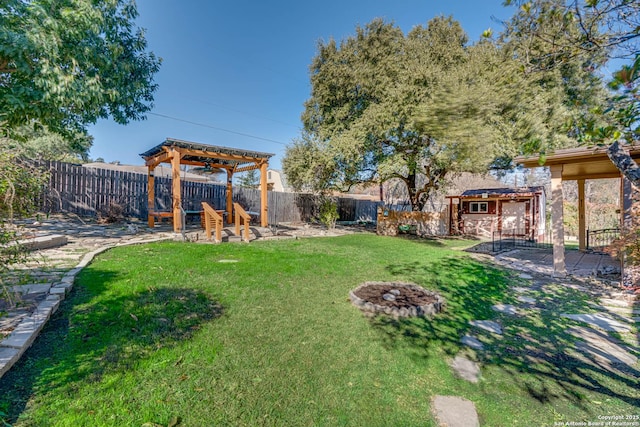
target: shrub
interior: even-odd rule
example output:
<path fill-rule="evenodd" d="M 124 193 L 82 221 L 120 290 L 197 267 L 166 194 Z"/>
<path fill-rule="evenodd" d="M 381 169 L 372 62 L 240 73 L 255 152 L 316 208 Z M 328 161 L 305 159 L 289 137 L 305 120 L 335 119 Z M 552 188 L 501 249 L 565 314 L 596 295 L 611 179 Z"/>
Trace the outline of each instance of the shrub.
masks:
<path fill-rule="evenodd" d="M 329 229 L 335 228 L 336 222 L 339 217 L 337 206 L 337 202 L 327 197 L 321 201 L 319 217 L 319 221 Z"/>

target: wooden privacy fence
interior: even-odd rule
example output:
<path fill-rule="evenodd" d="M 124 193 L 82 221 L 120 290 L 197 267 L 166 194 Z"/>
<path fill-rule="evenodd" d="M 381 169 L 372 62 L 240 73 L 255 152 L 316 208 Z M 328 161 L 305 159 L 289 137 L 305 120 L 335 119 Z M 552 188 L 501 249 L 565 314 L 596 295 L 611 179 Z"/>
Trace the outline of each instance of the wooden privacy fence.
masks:
<path fill-rule="evenodd" d="M 123 216 L 147 219 L 147 174 L 104 169 L 88 168 L 73 164 L 61 162 L 44 162 L 39 165 L 49 171 L 49 183 L 43 190 L 39 202 L 40 211 L 47 213 L 57 213 L 66 212 L 84 216 L 97 216 L 108 211 L 111 205 L 119 205 L 123 210 Z M 286 222 L 309 222 L 318 217 L 321 201 L 320 197 L 311 194 L 276 192 L 268 191 L 268 221 L 270 225 Z M 201 210 L 202 202 L 207 202 L 216 209 L 226 209 L 225 184 L 194 182 L 181 180 L 183 208 L 187 211 Z M 339 221 L 375 221 L 377 208 L 382 203 L 348 198 L 338 198 Z M 155 177 L 155 211 L 172 211 L 171 178 Z M 233 202 L 238 203 L 247 211 L 260 211 L 260 190 L 234 187 L 233 194 Z"/>

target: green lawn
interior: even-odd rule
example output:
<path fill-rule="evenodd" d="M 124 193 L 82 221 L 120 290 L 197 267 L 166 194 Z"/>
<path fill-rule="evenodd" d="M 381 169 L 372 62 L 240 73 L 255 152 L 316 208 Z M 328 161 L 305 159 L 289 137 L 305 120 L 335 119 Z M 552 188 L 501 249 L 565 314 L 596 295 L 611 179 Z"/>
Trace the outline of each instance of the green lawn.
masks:
<path fill-rule="evenodd" d="M 419 241 L 362 234 L 341 237 L 215 245 L 161 243 L 117 248 L 102 254 L 78 276 L 75 287 L 26 356 L 0 380 L 0 412 L 14 426 L 170 426 L 395 426 L 435 426 L 430 411 L 430 399 L 437 394 L 461 396 L 475 402 L 483 426 L 552 426 L 555 421 L 596 421 L 598 415 L 640 414 L 636 372 L 627 375 L 611 374 L 568 357 L 564 349 L 572 341 L 565 331 L 571 321 L 559 317 L 554 310 L 520 318 L 499 317 L 491 308 L 492 303 L 515 301 L 508 286 L 524 282 L 514 274 L 475 261 L 459 248 L 472 243 L 461 241 Z M 433 319 L 392 320 L 382 317 L 369 319 L 349 303 L 348 290 L 366 281 L 411 281 L 440 292 L 447 300 L 447 311 Z M 469 319 L 500 319 L 505 327 L 504 338 L 486 338 L 487 353 L 479 356 L 484 365 L 481 383 L 473 384 L 457 378 L 447 363 L 461 350 L 459 339 L 469 331 Z M 586 306 L 580 296 L 558 292 L 556 300 Z"/>

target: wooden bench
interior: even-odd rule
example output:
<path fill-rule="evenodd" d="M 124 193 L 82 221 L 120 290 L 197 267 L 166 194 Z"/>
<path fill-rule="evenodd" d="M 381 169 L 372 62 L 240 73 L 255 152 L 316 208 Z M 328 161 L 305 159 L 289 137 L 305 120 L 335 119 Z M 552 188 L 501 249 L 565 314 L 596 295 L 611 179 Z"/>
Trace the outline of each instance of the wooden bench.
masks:
<path fill-rule="evenodd" d="M 173 212 L 150 211 L 149 211 L 148 215 L 150 228 L 155 221 L 156 220 L 161 223 L 163 218 L 168 218 L 170 223 L 174 222 L 173 221 Z"/>

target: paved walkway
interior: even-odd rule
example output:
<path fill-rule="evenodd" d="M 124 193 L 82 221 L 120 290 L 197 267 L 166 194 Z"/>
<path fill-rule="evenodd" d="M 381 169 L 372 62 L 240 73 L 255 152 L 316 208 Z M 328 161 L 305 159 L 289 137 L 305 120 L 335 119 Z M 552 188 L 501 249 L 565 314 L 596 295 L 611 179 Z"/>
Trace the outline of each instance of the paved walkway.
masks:
<path fill-rule="evenodd" d="M 619 280 L 620 268 L 620 262 L 607 254 L 586 252 L 586 253 L 574 250 L 567 250 L 565 253 L 565 262 L 568 275 L 579 277 L 589 277 L 615 281 Z M 553 274 L 553 254 L 551 249 L 518 249 L 507 252 L 495 256 L 495 260 L 500 264 L 509 268 L 552 276 Z"/>

